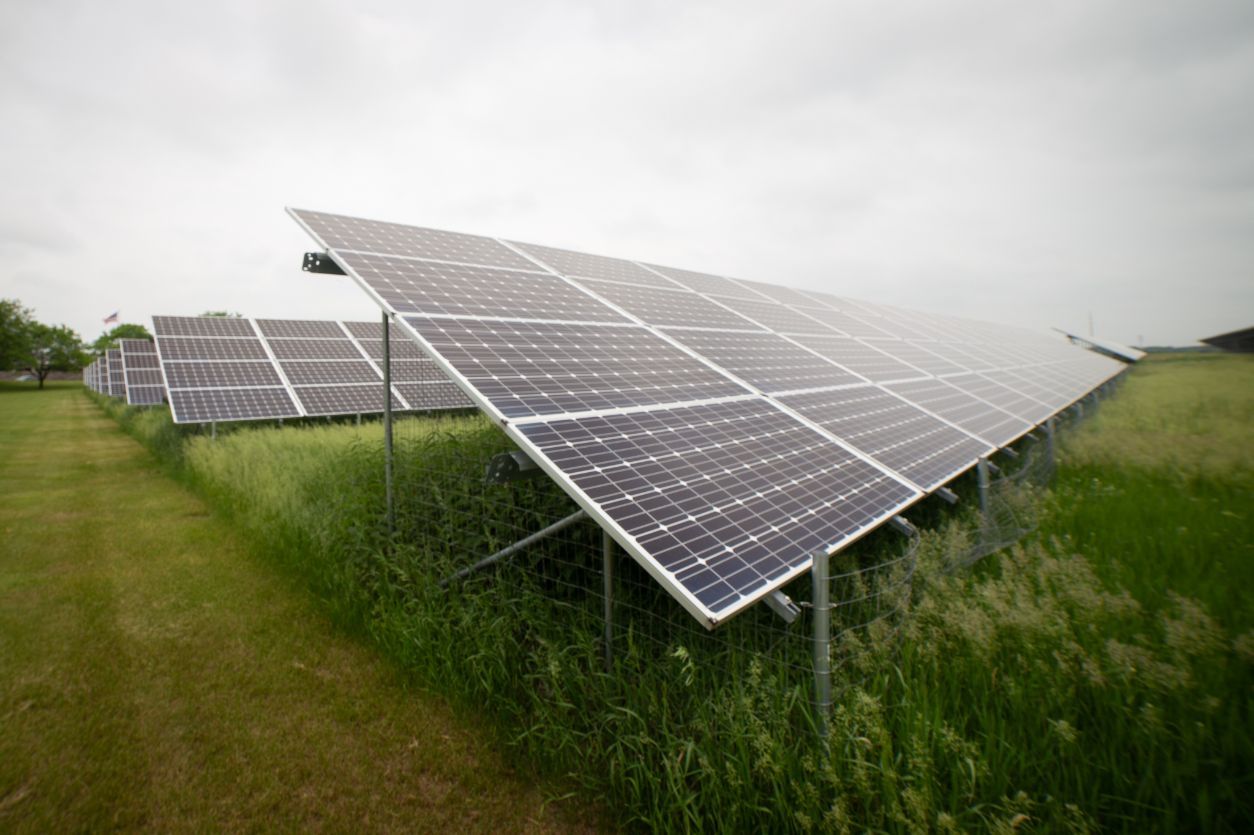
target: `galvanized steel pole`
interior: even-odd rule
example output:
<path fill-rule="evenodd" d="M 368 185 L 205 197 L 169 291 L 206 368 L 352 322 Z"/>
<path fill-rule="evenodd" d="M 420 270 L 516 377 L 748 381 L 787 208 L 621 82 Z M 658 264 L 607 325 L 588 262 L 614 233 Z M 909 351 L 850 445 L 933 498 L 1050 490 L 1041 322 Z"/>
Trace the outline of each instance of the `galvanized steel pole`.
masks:
<path fill-rule="evenodd" d="M 812 579 L 813 643 L 813 661 L 815 685 L 815 708 L 821 741 L 826 745 L 829 715 L 832 703 L 830 658 L 831 624 L 829 557 L 825 550 L 814 553 L 811 573 Z"/>
<path fill-rule="evenodd" d="M 393 486 L 393 434 L 391 388 L 390 325 L 388 316 L 385 312 L 382 316 L 383 338 L 384 425 L 386 511 L 387 531 L 389 539 L 394 535 L 395 527 L 394 493 Z"/>
<path fill-rule="evenodd" d="M 604 605 L 604 660 L 606 672 L 610 671 L 612 667 L 613 651 L 613 599 L 614 565 L 615 556 L 613 539 L 608 532 L 603 530 L 603 583 Z"/>

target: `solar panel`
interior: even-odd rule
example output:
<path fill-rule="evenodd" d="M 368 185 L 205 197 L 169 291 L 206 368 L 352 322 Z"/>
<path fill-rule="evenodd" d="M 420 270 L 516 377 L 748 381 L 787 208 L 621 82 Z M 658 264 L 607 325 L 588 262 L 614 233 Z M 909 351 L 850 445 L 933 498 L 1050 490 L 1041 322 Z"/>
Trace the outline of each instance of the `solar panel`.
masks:
<path fill-rule="evenodd" d="M 152 341 L 145 339 L 120 339 L 119 346 L 124 372 L 125 395 L 128 405 L 161 405 L 165 399 L 165 390 L 155 346 Z"/>
<path fill-rule="evenodd" d="M 933 376 L 941 376 L 968 371 L 965 367 L 948 360 L 930 350 L 930 346 L 937 343 L 925 343 L 928 347 L 924 347 L 904 340 L 888 339 L 867 340 L 869 345 L 882 352 L 913 367 Z"/>
<path fill-rule="evenodd" d="M 251 320 L 225 317 L 188 317 L 154 316 L 153 327 L 157 350 L 165 378 L 172 415 L 176 423 L 218 422 L 297 417 L 303 415 L 288 385 L 277 370 Z"/>
<path fill-rule="evenodd" d="M 1031 424 L 943 380 L 932 379 L 886 384 L 886 388 L 901 397 L 944 418 L 997 447 L 1005 446 L 1032 429 Z"/>
<path fill-rule="evenodd" d="M 653 559 L 644 563 L 656 577 L 677 590 L 688 609 L 710 619 L 739 609 L 808 568 L 814 550 L 835 548 L 882 520 L 884 506 L 898 507 L 915 497 L 907 487 L 761 399 L 749 398 L 715 404 L 524 424 L 523 435 Z"/>
<path fill-rule="evenodd" d="M 162 367 L 171 391 L 171 405 L 177 423 L 361 414 L 383 412 L 382 323 L 305 320 L 154 317 Z M 466 408 L 473 405 L 413 342 L 394 328 L 392 408 L 409 411 Z M 173 396 L 174 391 L 198 393 Z"/>
<path fill-rule="evenodd" d="M 385 410 L 382 369 L 371 360 L 348 330 L 335 321 L 257 319 L 256 324 L 265 344 L 306 416 L 322 416 L 376 413 Z M 392 408 L 400 410 L 409 408 L 394 388 L 390 395 Z"/>
<path fill-rule="evenodd" d="M 721 276 L 649 264 L 648 268 L 669 278 L 681 286 L 696 292 L 718 297 L 727 297 L 763 301 L 764 297 L 753 290 L 731 279 Z"/>
<path fill-rule="evenodd" d="M 302 218 L 315 226 L 327 247 L 343 250 L 357 249 L 378 254 L 403 256 L 466 264 L 521 269 L 535 269 L 534 264 L 495 240 L 487 237 L 434 230 L 318 212 L 304 212 Z"/>
<path fill-rule="evenodd" d="M 814 548 L 837 549 L 975 463 L 978 458 L 1056 411 L 1055 404 L 1106 370 L 1075 364 L 1076 352 L 1056 355 L 1037 334 L 708 274 L 522 243 L 496 242 L 524 260 L 512 261 L 482 238 L 475 246 L 501 257 L 434 253 L 429 242 L 451 234 L 289 210 L 300 223 L 430 357 L 691 613 L 709 627 L 727 619 L 808 567 Z"/>
<path fill-rule="evenodd" d="M 1051 410 L 1048 406 L 1005 386 L 982 374 L 973 373 L 945 378 L 947 382 L 1033 425 L 1047 417 Z"/>
<path fill-rule="evenodd" d="M 864 383 L 863 379 L 782 337 L 768 332 L 739 332 L 669 329 L 664 333 L 764 392 L 773 393 Z"/>
<path fill-rule="evenodd" d="M 404 320 L 503 415 L 511 418 L 686 402 L 746 394 L 744 388 L 642 327 L 583 325 L 410 317 Z"/>
<path fill-rule="evenodd" d="M 794 335 L 795 341 L 825 358 L 875 383 L 924 377 L 926 373 L 914 368 L 863 342 L 848 337 L 812 335 Z"/>
<path fill-rule="evenodd" d="M 392 324 L 390 330 L 391 377 L 394 389 L 405 399 L 409 409 L 423 411 L 471 408 L 474 404 L 414 342 L 408 335 Z M 380 322 L 343 322 L 344 327 L 363 351 L 382 372 L 383 353 L 382 326 Z"/>
<path fill-rule="evenodd" d="M 567 282 L 553 275 L 428 262 L 355 253 L 343 255 L 346 266 L 365 278 L 391 309 L 401 313 L 418 313 L 438 315 L 549 319 L 568 321 L 625 321 L 624 317 L 588 296 L 573 291 Z"/>
<path fill-rule="evenodd" d="M 780 400 L 794 410 L 845 440 L 870 457 L 909 479 L 927 493 L 974 465 L 979 458 L 993 451 L 992 445 L 979 440 L 879 387 L 866 385 L 862 387 L 781 396 Z"/>
<path fill-rule="evenodd" d="M 1082 336 L 1060 329 L 1054 328 L 1073 343 L 1088 347 L 1100 353 L 1129 363 L 1138 361 L 1147 356 L 1146 352 L 1115 341 Z"/>
<path fill-rule="evenodd" d="M 107 392 L 109 396 L 122 399 L 126 396 L 125 373 L 121 351 L 117 349 L 108 349 L 106 353 L 109 363 L 108 387 Z"/>
<path fill-rule="evenodd" d="M 834 332 L 825 325 L 793 309 L 774 301 L 763 302 L 741 299 L 727 299 L 719 300 L 734 311 L 764 327 L 782 334 L 809 334 L 830 335 Z"/>
<path fill-rule="evenodd" d="M 676 283 L 631 261 L 529 244 L 514 242 L 514 246 L 566 276 L 583 278 L 602 279 L 648 286 L 674 288 Z"/>
<path fill-rule="evenodd" d="M 757 330 L 757 326 L 726 308 L 695 293 L 678 288 L 668 289 L 631 285 L 599 280 L 580 279 L 579 283 L 593 292 L 648 324 L 662 326 L 700 327 L 716 329 Z"/>
<path fill-rule="evenodd" d="M 804 310 L 807 315 L 834 329 L 841 335 L 869 338 L 891 338 L 890 334 L 855 316 L 847 313 L 817 304 L 812 304 Z"/>

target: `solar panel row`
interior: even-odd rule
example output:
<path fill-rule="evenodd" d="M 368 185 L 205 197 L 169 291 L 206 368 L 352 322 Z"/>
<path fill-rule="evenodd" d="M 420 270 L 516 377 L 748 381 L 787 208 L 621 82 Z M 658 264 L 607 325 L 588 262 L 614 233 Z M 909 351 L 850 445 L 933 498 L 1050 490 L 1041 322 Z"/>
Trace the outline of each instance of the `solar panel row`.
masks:
<path fill-rule="evenodd" d="M 329 321 L 156 316 L 153 320 L 159 363 L 165 379 L 175 423 L 187 423 L 325 416 L 383 412 L 382 323 Z M 394 329 L 391 407 L 397 410 L 423 410 L 467 408 L 471 402 L 443 376 L 433 362 Z"/>
<path fill-rule="evenodd" d="M 291 214 L 448 374 L 697 618 L 713 627 L 806 569 L 816 547 L 834 552 L 1119 372 L 1108 361 L 1045 336 L 1003 326 L 924 314 L 819 293 L 490 238 L 293 210 Z"/>

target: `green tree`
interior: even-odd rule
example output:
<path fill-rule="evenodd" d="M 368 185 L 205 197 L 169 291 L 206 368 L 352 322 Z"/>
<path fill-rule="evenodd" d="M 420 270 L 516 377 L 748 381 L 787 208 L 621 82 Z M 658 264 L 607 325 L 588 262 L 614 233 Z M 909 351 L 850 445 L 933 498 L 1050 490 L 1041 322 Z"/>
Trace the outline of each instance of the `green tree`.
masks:
<path fill-rule="evenodd" d="M 143 325 L 128 323 L 116 325 L 113 329 L 104 333 L 91 344 L 90 348 L 96 352 L 103 352 L 108 349 L 117 347 L 118 339 L 141 339 L 152 340 L 152 335 Z"/>
<path fill-rule="evenodd" d="M 23 366 L 38 378 L 39 388 L 42 389 L 47 376 L 53 371 L 72 371 L 81 369 L 86 363 L 87 356 L 83 349 L 81 338 L 71 329 L 65 326 L 52 326 L 37 322 L 32 322 L 29 328 L 30 337 Z"/>
<path fill-rule="evenodd" d="M 33 323 L 32 312 L 16 300 L 0 299 L 0 370 L 7 370 L 24 367 L 30 340 L 30 329 Z"/>

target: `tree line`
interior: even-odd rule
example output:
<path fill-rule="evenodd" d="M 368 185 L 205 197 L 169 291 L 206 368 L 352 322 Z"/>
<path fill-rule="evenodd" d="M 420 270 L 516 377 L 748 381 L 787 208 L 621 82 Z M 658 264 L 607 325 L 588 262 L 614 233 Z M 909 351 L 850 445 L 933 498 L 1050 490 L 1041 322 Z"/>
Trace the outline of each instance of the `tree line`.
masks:
<path fill-rule="evenodd" d="M 71 372 L 81 370 L 97 355 L 116 345 L 118 340 L 124 338 L 151 339 L 151 334 L 140 324 L 121 324 L 103 333 L 93 343 L 85 344 L 77 332 L 65 325 L 50 325 L 36 320 L 34 311 L 14 299 L 0 299 L 0 371 L 25 371 L 37 378 L 40 389 L 51 372 Z"/>

